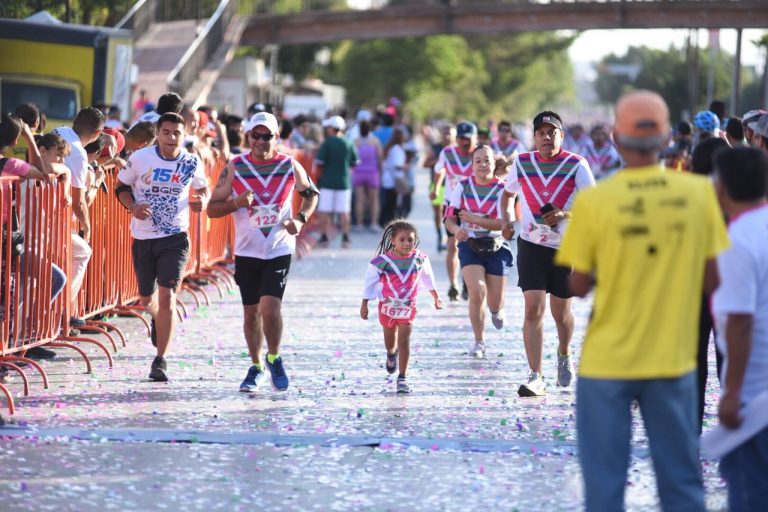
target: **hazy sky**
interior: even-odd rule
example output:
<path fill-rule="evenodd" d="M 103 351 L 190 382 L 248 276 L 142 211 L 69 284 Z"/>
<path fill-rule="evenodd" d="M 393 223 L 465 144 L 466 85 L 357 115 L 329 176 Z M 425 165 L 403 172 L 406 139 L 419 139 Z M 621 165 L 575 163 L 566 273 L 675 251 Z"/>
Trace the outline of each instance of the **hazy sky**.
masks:
<path fill-rule="evenodd" d="M 612 52 L 622 56 L 628 47 L 645 45 L 653 48 L 666 49 L 672 44 L 676 47 L 683 47 L 687 38 L 688 30 L 682 29 L 648 29 L 644 30 L 634 29 L 624 29 L 620 30 L 590 30 L 581 34 L 571 47 L 569 53 L 574 61 L 595 61 Z M 747 65 L 762 65 L 763 59 L 760 50 L 751 42 L 758 39 L 768 31 L 751 29 L 743 31 L 742 40 L 742 64 Z M 736 30 L 723 28 L 720 32 L 720 45 L 722 50 L 731 54 L 735 54 L 736 40 Z M 699 43 L 701 47 L 707 47 L 708 41 L 708 31 L 699 29 Z"/>

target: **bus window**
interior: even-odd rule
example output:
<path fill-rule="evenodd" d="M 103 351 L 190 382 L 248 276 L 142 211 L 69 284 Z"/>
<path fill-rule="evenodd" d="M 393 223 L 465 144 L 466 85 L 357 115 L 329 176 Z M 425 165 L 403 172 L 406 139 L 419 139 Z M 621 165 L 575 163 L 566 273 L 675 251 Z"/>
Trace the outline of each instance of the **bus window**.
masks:
<path fill-rule="evenodd" d="M 26 103 L 35 103 L 49 119 L 72 120 L 77 112 L 77 95 L 75 90 L 71 88 L 31 83 L 14 82 L 4 78 L 0 83 L 0 104 L 4 110 L 12 111 L 19 105 Z"/>

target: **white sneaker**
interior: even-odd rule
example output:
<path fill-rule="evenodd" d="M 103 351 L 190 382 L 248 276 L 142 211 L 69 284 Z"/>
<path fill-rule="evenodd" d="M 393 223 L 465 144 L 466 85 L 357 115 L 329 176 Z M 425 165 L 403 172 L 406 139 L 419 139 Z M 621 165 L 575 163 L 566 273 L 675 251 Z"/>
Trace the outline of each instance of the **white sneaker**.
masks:
<path fill-rule="evenodd" d="M 532 371 L 531 371 L 527 382 L 519 386 L 518 395 L 522 397 L 528 397 L 545 396 L 547 392 L 547 386 L 542 374 Z"/>
<path fill-rule="evenodd" d="M 491 319 L 492 323 L 497 330 L 502 329 L 504 325 L 505 319 L 504 310 L 499 311 L 495 313 L 491 312 Z"/>
<path fill-rule="evenodd" d="M 481 359 L 481 358 L 485 358 L 486 349 L 484 341 L 476 341 L 471 349 L 469 353 L 470 356 Z"/>
<path fill-rule="evenodd" d="M 562 387 L 568 387 L 572 380 L 574 369 L 570 354 L 560 355 L 558 350 L 557 361 L 557 380 L 556 385 Z"/>

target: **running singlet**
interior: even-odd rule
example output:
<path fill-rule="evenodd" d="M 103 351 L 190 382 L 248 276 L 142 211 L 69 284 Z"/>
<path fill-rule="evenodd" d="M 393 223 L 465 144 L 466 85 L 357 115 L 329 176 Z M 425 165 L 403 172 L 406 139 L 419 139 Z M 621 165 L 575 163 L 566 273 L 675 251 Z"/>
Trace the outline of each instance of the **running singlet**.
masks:
<path fill-rule="evenodd" d="M 476 177 L 473 176 L 461 182 L 450 199 L 449 208 L 447 215 L 453 216 L 457 210 L 462 209 L 487 218 L 497 219 L 501 218 L 501 206 L 500 201 L 504 187 L 504 182 L 494 177 L 489 183 L 482 185 L 478 183 Z M 462 221 L 461 227 L 466 230 L 471 238 L 494 237 L 501 236 L 501 230 L 491 231 L 478 225 Z"/>
<path fill-rule="evenodd" d="M 289 234 L 282 226 L 284 221 L 293 217 L 292 202 L 296 169 L 303 169 L 299 163 L 288 155 L 278 153 L 273 160 L 262 162 L 251 160 L 249 152 L 233 159 L 234 174 L 232 184 L 232 197 L 235 198 L 244 192 L 252 191 L 254 199 L 247 208 L 240 208 L 233 213 L 236 240 L 235 255 L 263 259 L 270 259 L 294 253 L 295 248 L 295 236 Z"/>
<path fill-rule="evenodd" d="M 190 188 L 201 189 L 208 186 L 203 164 L 198 156 L 182 149 L 178 157 L 174 159 L 165 159 L 160 154 L 158 146 L 152 146 L 135 151 L 131 156 L 126 165 L 118 174 L 118 180 L 132 187 L 135 203 L 151 205 L 151 216 L 143 220 L 131 217 L 131 233 L 135 239 L 142 240 L 162 238 L 187 231 L 189 227 L 189 200 Z"/>
<path fill-rule="evenodd" d="M 594 144 L 590 141 L 585 147 L 584 156 L 596 178 L 602 178 L 608 176 L 617 170 L 622 166 L 622 161 L 615 147 L 609 142 L 605 142 L 601 148 L 596 148 Z"/>
<path fill-rule="evenodd" d="M 585 158 L 561 149 L 559 154 L 548 160 L 541 159 L 538 151 L 522 153 L 514 162 L 505 186 L 507 192 L 522 195 L 522 219 L 520 236 L 526 241 L 553 248 L 558 248 L 564 231 L 567 226 L 567 221 L 563 220 L 551 228 L 543 222 L 541 208 L 544 204 L 549 203 L 565 211 L 570 210 L 576 191 L 595 185 L 594 179 Z"/>
<path fill-rule="evenodd" d="M 445 170 L 446 198 L 451 197 L 454 189 L 458 185 L 460 181 L 472 175 L 472 168 L 471 155 L 461 155 L 458 146 L 447 146 L 440 152 L 437 163 L 435 166 L 435 171 Z"/>
<path fill-rule="evenodd" d="M 374 258 L 370 263 L 366 274 L 363 298 L 370 300 L 377 299 L 382 302 L 381 311 L 383 315 L 396 319 L 405 319 L 412 318 L 415 311 L 417 292 L 420 285 L 431 291 L 436 289 L 433 271 L 427 254 L 418 250 L 413 250 L 407 257 L 398 257 L 392 250 Z"/>
<path fill-rule="evenodd" d="M 492 141 L 492 148 L 495 154 L 501 154 L 508 158 L 512 159 L 516 158 L 519 153 L 526 150 L 523 144 L 519 140 L 512 138 L 507 145 L 506 144 L 503 148 L 497 138 Z"/>

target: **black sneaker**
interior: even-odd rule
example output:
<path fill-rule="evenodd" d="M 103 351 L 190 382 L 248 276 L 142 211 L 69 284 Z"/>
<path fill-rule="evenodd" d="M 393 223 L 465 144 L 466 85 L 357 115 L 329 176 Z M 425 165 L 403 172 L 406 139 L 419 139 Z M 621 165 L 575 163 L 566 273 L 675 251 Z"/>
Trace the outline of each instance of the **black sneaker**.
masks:
<path fill-rule="evenodd" d="M 351 245 L 351 241 L 348 234 L 344 233 L 342 237 L 342 248 L 349 248 Z"/>
<path fill-rule="evenodd" d="M 317 244 L 317 246 L 321 248 L 328 247 L 329 243 L 329 241 L 328 237 L 324 234 L 322 234 L 322 236 L 318 239 Z"/>
<path fill-rule="evenodd" d="M 168 381 L 168 379 L 165 372 L 167 368 L 166 362 L 164 358 L 160 356 L 156 356 L 152 363 L 151 367 L 151 371 L 149 375 L 149 379 L 158 382 L 164 382 Z"/>
<path fill-rule="evenodd" d="M 386 364 L 386 369 L 389 374 L 394 374 L 397 369 L 398 350 L 391 354 L 387 353 Z"/>
<path fill-rule="evenodd" d="M 151 334 L 150 334 L 152 345 L 157 348 L 157 334 L 155 320 L 151 318 Z"/>
<path fill-rule="evenodd" d="M 26 357 L 36 360 L 48 360 L 56 358 L 56 352 L 51 350 L 46 349 L 42 347 L 37 346 L 30 349 L 26 352 Z"/>
<path fill-rule="evenodd" d="M 74 328 L 78 328 L 83 327 L 87 325 L 86 321 L 82 319 L 74 317 L 70 317 L 70 327 Z"/>
<path fill-rule="evenodd" d="M 458 289 L 454 286 L 452 284 L 448 291 L 447 295 L 450 301 L 454 302 L 458 301 L 458 298 L 459 294 Z"/>

